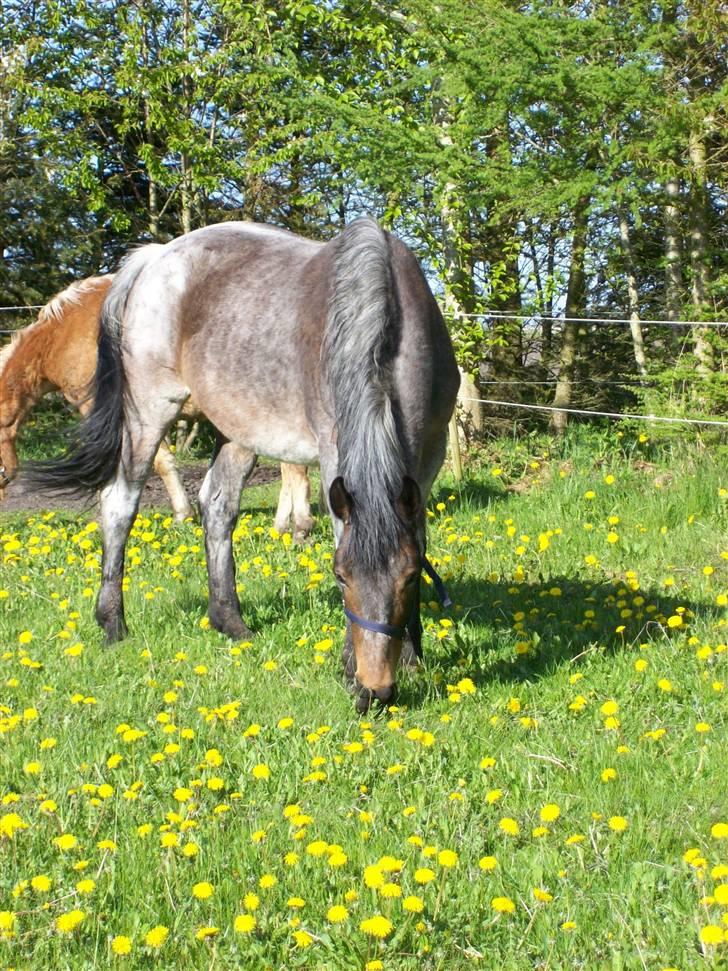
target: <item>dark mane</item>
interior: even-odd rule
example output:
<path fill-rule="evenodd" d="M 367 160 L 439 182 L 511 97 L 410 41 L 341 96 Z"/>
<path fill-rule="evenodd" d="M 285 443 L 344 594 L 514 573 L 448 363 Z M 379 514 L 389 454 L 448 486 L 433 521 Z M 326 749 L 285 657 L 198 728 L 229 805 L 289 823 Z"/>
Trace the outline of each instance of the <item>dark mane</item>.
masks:
<path fill-rule="evenodd" d="M 337 429 L 339 472 L 354 500 L 350 548 L 359 565 L 375 571 L 398 546 L 404 526 L 395 513 L 393 505 L 400 494 L 406 469 L 406 459 L 398 428 L 392 371 L 400 337 L 400 316 L 387 236 L 372 219 L 360 219 L 348 226 L 334 244 L 336 248 L 325 339 L 322 351 L 322 366 L 332 398 Z"/>

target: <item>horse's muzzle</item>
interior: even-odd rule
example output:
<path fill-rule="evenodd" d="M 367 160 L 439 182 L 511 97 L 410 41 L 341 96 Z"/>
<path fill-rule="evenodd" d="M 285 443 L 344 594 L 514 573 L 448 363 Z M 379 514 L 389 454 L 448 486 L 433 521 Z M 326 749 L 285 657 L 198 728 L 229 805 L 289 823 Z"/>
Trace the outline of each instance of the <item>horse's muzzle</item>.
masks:
<path fill-rule="evenodd" d="M 374 691 L 365 687 L 357 680 L 354 681 L 355 702 L 355 706 L 358 713 L 362 714 L 366 713 L 375 701 L 384 706 L 391 704 L 394 700 L 396 695 L 396 685 L 394 684 Z"/>

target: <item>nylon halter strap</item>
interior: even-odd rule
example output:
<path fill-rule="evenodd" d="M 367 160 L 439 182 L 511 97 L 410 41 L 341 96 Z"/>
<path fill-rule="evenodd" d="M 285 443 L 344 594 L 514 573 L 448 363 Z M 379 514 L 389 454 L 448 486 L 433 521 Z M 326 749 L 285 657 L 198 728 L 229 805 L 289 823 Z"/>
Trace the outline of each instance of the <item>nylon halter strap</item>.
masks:
<path fill-rule="evenodd" d="M 346 617 L 352 622 L 366 630 L 402 640 L 417 618 L 419 604 L 417 599 L 415 599 L 409 619 L 405 625 L 393 625 L 381 622 L 367 620 L 360 617 L 343 604 L 343 609 Z M 423 556 L 422 568 L 432 581 L 442 605 L 447 608 L 453 603 L 442 580 L 426 556 Z"/>

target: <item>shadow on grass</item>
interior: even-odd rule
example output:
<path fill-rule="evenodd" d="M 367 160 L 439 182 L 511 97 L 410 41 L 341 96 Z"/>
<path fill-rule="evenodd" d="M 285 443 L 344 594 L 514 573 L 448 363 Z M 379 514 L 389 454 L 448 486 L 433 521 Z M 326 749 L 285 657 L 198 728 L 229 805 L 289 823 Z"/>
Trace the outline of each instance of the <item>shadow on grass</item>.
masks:
<path fill-rule="evenodd" d="M 629 590 L 624 581 L 561 576 L 538 582 L 520 583 L 471 578 L 450 581 L 449 590 L 453 600 L 463 608 L 459 615 L 452 611 L 433 612 L 426 606 L 422 612 L 424 626 L 450 616 L 454 622 L 446 638 L 433 647 L 431 635 L 425 635 L 425 664 L 418 677 L 402 677 L 399 701 L 414 708 L 446 693 L 446 685 L 466 675 L 478 686 L 495 683 L 508 684 L 532 683 L 592 654 L 608 655 L 635 649 L 640 643 L 672 638 L 699 623 L 712 623 L 725 613 L 711 603 L 676 597 L 654 589 Z M 301 613 L 300 594 L 284 596 L 273 590 L 264 594 L 241 595 L 242 616 L 256 634 L 289 625 L 293 612 Z M 316 593 L 320 621 L 344 624 L 340 595 L 333 581 L 321 586 Z M 206 616 L 207 600 L 204 592 L 181 588 L 169 609 L 189 615 Z M 669 627 L 668 618 L 683 618 L 680 627 Z"/>
<path fill-rule="evenodd" d="M 671 596 L 654 589 L 630 590 L 622 580 L 596 581 L 575 577 L 552 577 L 540 583 L 491 582 L 468 579 L 451 584 L 451 597 L 463 606 L 463 616 L 456 621 L 454 634 L 442 641 L 434 665 L 447 671 L 459 667 L 464 657 L 468 663 L 468 675 L 476 682 L 529 682 L 553 674 L 555 670 L 593 652 L 612 654 L 631 649 L 644 642 L 680 636 L 696 622 L 711 622 L 722 616 L 724 611 L 708 603 Z M 668 618 L 682 618 L 681 626 L 669 627 Z M 510 648 L 508 659 L 502 656 L 505 645 Z M 523 653 L 518 653 L 517 644 L 521 644 Z M 513 625 L 523 623 L 521 630 Z"/>

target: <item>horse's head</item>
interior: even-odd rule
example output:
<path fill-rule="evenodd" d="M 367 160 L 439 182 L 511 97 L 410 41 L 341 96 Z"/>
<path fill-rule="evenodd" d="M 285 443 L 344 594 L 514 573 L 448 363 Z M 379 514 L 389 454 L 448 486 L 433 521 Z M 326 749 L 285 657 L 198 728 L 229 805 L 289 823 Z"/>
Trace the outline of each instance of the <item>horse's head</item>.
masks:
<path fill-rule="evenodd" d="M 338 477 L 331 485 L 329 496 L 331 511 L 345 526 L 334 559 L 334 572 L 344 600 L 344 608 L 348 619 L 345 654 L 350 659 L 347 672 L 353 680 L 357 709 L 363 713 L 375 699 L 384 704 L 390 702 L 394 696 L 397 667 L 407 626 L 416 619 L 419 608 L 419 579 L 422 566 L 421 552 L 417 539 L 422 510 L 420 491 L 415 481 L 405 476 L 401 493 L 390 514 L 396 519 L 396 542 L 373 564 L 370 558 L 361 556 L 356 534 L 357 527 L 362 528 L 355 500 L 346 489 L 342 478 Z"/>

